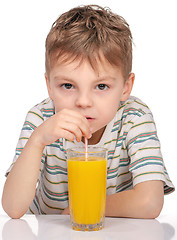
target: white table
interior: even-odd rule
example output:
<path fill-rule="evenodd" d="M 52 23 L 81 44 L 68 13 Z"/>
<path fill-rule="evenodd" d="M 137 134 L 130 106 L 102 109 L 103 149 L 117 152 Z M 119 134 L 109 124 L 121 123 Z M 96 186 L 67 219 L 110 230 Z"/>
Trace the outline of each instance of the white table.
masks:
<path fill-rule="evenodd" d="M 120 218 L 105 218 L 105 228 L 99 231 L 95 232 L 81 232 L 75 231 L 71 229 L 69 216 L 53 215 L 42 215 L 38 216 L 30 215 L 26 215 L 20 219 L 16 220 L 12 219 L 5 215 L 0 215 L 0 239 L 5 240 L 34 240 L 38 239 L 45 240 L 85 240 L 112 240 L 116 239 L 125 240 L 170 240 L 177 239 L 177 215 L 173 215 L 161 216 L 157 219 L 153 220 L 132 219 Z"/>

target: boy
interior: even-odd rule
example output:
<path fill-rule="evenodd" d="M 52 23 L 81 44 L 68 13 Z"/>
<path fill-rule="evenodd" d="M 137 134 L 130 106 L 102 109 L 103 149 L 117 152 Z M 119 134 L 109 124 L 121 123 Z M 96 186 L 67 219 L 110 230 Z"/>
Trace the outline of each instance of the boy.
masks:
<path fill-rule="evenodd" d="M 138 99 L 130 96 L 135 76 L 131 71 L 132 65 L 132 37 L 129 26 L 123 18 L 98 6 L 83 6 L 71 10 L 61 15 L 53 25 L 46 39 L 46 71 L 45 75 L 49 98 L 38 104 L 29 111 L 22 129 L 13 163 L 6 173 L 7 177 L 3 192 L 2 203 L 4 209 L 11 218 L 19 218 L 27 212 L 35 214 L 69 214 L 68 197 L 66 149 L 75 146 L 84 146 L 83 137 L 88 138 L 89 145 L 102 146 L 108 148 L 107 173 L 107 185 L 106 216 L 141 218 L 154 218 L 159 215 L 163 205 L 164 193 L 172 192 L 174 187 L 169 178 L 164 165 L 152 113 L 146 105 Z"/>

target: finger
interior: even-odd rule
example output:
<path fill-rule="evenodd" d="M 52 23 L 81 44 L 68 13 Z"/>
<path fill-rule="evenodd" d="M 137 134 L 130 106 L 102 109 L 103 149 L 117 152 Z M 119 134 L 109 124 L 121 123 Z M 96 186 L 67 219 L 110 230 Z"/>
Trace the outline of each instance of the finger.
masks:
<path fill-rule="evenodd" d="M 68 110 L 62 110 L 64 111 L 60 112 L 60 116 L 59 117 L 61 122 L 66 122 L 66 123 L 71 125 L 72 129 L 69 129 L 74 133 L 79 134 L 78 137 L 80 134 L 80 132 L 78 132 L 78 128 L 79 128 L 82 134 L 82 136 L 89 138 L 91 137 L 91 133 L 89 123 L 87 119 L 84 116 L 77 112 L 70 110 L 66 109 Z M 75 127 L 76 125 L 76 129 Z M 73 124 L 75 125 L 72 125 Z"/>
<path fill-rule="evenodd" d="M 74 141 L 74 139 L 75 135 L 67 130 L 63 129 L 60 129 L 60 137 L 64 138 L 70 141 Z"/>
<path fill-rule="evenodd" d="M 61 135 L 61 130 L 65 130 L 63 131 L 71 133 L 69 134 L 68 133 L 69 138 L 71 135 L 69 135 L 72 134 L 76 139 L 76 141 L 80 142 L 83 135 L 83 134 L 79 126 L 72 122 L 60 122 L 60 126 L 59 131 Z M 65 137 L 65 138 L 67 137 L 63 136 L 61 137 Z M 67 139 L 69 140 L 68 137 Z M 66 136 L 66 133 L 65 134 Z"/>
<path fill-rule="evenodd" d="M 70 125 L 71 129 L 72 128 L 71 130 L 74 134 L 75 132 L 76 137 L 80 137 L 79 138 L 83 136 L 88 137 L 86 138 L 90 138 L 91 136 L 91 132 L 88 124 L 84 123 L 86 122 L 81 119 L 78 119 L 74 118 L 72 119 L 68 119 L 67 124 Z"/>

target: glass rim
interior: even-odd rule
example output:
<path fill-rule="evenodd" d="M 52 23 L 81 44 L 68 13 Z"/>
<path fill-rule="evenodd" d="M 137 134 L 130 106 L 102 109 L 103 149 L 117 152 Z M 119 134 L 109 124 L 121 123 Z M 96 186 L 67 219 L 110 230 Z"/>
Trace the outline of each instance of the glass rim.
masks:
<path fill-rule="evenodd" d="M 92 154 L 97 153 L 95 154 L 102 153 L 108 151 L 108 149 L 103 147 L 96 147 L 88 146 L 88 151 L 87 153 L 91 153 Z M 85 147 L 72 147 L 74 148 L 70 148 L 66 149 L 66 152 L 69 153 L 75 153 L 84 154 L 86 153 L 85 151 Z M 89 151 L 90 148 L 91 151 Z"/>

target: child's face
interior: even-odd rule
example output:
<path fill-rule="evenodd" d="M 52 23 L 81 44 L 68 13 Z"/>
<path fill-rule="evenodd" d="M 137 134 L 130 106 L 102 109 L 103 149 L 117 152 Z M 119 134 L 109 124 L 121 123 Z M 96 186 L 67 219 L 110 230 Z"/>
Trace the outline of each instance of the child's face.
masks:
<path fill-rule="evenodd" d="M 126 83 L 120 70 L 111 66 L 99 64 L 98 72 L 94 71 L 88 61 L 84 61 L 80 66 L 79 61 L 75 61 L 71 63 L 60 64 L 58 61 L 50 71 L 49 80 L 46 76 L 48 90 L 50 98 L 53 100 L 55 107 L 55 111 L 58 112 L 65 108 L 74 110 L 78 112 L 87 118 L 90 124 L 92 131 L 93 144 L 98 142 L 103 133 L 106 126 L 114 117 L 121 101 L 125 101 L 129 96 L 133 85 L 134 75 L 132 73 Z"/>

